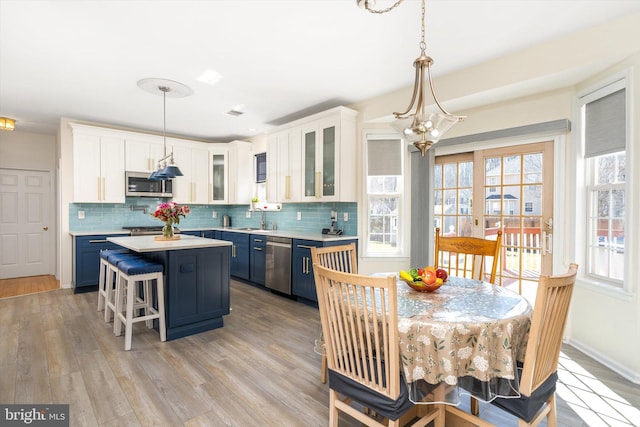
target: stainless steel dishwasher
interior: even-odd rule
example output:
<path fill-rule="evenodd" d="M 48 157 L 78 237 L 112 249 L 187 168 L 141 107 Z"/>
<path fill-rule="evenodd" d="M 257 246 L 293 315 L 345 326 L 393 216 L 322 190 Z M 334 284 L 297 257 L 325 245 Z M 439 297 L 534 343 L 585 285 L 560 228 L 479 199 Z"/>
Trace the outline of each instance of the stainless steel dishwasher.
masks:
<path fill-rule="evenodd" d="M 292 239 L 273 236 L 267 236 L 266 249 L 266 261 L 265 286 L 270 289 L 289 295 L 292 293 L 291 284 L 291 267 Z"/>

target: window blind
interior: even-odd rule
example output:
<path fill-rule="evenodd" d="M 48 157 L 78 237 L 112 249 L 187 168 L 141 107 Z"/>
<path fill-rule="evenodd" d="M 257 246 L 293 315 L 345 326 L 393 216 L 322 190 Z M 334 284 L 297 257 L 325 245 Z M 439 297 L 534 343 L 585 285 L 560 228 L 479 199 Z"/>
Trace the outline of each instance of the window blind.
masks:
<path fill-rule="evenodd" d="M 391 140 L 381 139 L 379 140 L 368 140 L 367 157 L 368 170 L 367 171 L 368 176 L 389 176 L 402 174 L 401 153 L 401 140 Z"/>
<path fill-rule="evenodd" d="M 625 89 L 621 89 L 608 95 L 590 102 L 585 105 L 585 158 L 594 157 L 621 151 L 625 151 L 626 135 L 626 126 Z"/>

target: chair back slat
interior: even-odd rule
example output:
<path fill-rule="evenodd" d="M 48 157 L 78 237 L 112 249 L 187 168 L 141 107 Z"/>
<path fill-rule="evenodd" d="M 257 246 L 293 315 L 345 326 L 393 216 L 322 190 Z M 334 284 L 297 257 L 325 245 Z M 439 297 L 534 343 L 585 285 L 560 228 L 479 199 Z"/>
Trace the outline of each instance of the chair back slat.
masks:
<path fill-rule="evenodd" d="M 331 246 L 325 247 L 311 247 L 312 264 L 316 264 L 317 263 L 330 269 L 345 272 L 357 274 L 357 256 L 355 243 L 351 243 L 346 245 Z"/>
<path fill-rule="evenodd" d="M 578 268 L 578 264 L 571 264 L 568 273 L 549 277 L 541 274 L 536 297 L 520 384 L 520 392 L 526 396 L 530 396 L 549 376 L 556 372 L 568 313 Z"/>
<path fill-rule="evenodd" d="M 480 280 L 486 280 L 491 283 L 495 283 L 498 262 L 502 241 L 502 231 L 497 231 L 496 240 L 457 236 L 451 237 L 445 237 L 440 235 L 440 229 L 436 227 L 435 238 L 434 267 L 447 270 L 449 275 L 464 277 Z M 485 276 L 485 270 L 489 259 L 491 259 L 491 266 L 490 273 Z"/>
<path fill-rule="evenodd" d="M 315 263 L 314 272 L 318 296 L 318 303 L 325 342 L 329 368 L 382 394 L 394 399 L 398 397 L 400 392 L 400 364 L 398 342 L 398 330 L 396 280 L 394 276 L 382 277 L 360 275 L 336 271 Z"/>

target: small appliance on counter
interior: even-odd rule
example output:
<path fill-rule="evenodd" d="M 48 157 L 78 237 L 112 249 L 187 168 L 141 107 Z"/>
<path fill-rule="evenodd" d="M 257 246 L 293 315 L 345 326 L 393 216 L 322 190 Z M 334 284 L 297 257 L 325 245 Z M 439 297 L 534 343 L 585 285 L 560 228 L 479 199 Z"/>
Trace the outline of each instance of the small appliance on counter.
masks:
<path fill-rule="evenodd" d="M 223 215 L 223 227 L 226 228 L 230 228 L 232 224 L 231 217 L 228 215 Z"/>
<path fill-rule="evenodd" d="M 335 229 L 335 224 L 337 220 L 337 212 L 333 211 L 332 210 L 331 217 L 331 224 L 330 228 L 323 228 L 322 230 L 322 234 L 325 235 L 340 235 L 344 234 L 342 229 Z"/>

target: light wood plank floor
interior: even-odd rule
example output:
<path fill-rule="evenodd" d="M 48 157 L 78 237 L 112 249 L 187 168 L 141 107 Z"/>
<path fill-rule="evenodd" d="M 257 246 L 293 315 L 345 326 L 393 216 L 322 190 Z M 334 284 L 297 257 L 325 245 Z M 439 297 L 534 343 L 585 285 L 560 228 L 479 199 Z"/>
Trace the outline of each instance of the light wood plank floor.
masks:
<path fill-rule="evenodd" d="M 35 276 L 7 279 L 0 279 L 0 298 L 12 297 L 46 291 L 60 289 L 59 281 L 52 275 L 43 275 L 39 276 Z"/>
<path fill-rule="evenodd" d="M 105 324 L 96 310 L 96 293 L 75 294 L 66 289 L 0 300 L 0 403 L 70 403 L 71 426 L 326 426 L 328 419 L 328 387 L 319 382 L 320 357 L 311 350 L 319 329 L 318 311 L 313 308 L 232 280 L 231 293 L 232 313 L 226 317 L 223 328 L 164 343 L 160 342 L 157 333 L 137 324 L 134 330 L 132 351 L 123 351 L 123 337 L 113 337 L 110 324 Z M 568 346 L 566 357 L 584 366 L 633 406 L 640 407 L 640 387 L 631 384 Z M 560 426 L 588 426 L 564 401 L 559 401 Z M 505 417 L 493 408 L 483 405 L 481 412 L 502 427 L 517 425 L 513 418 Z M 349 427 L 360 425 L 345 418 L 340 426 Z"/>

